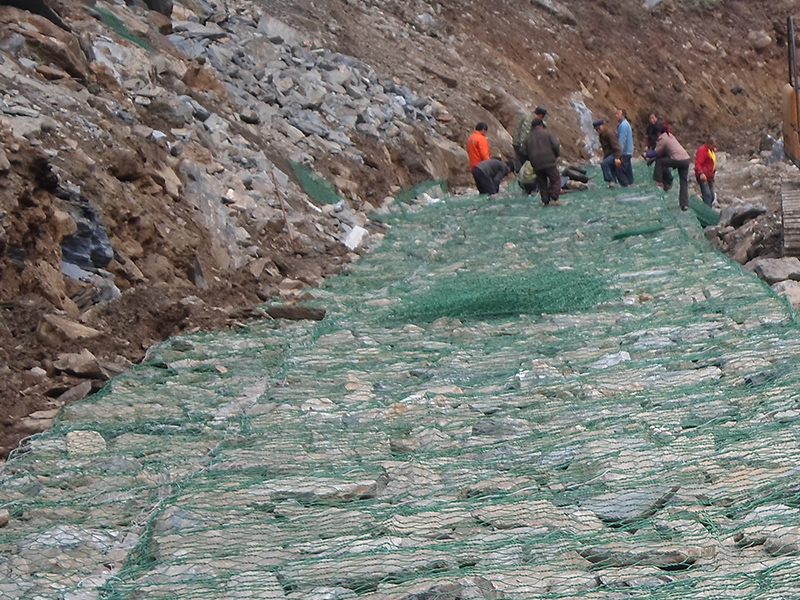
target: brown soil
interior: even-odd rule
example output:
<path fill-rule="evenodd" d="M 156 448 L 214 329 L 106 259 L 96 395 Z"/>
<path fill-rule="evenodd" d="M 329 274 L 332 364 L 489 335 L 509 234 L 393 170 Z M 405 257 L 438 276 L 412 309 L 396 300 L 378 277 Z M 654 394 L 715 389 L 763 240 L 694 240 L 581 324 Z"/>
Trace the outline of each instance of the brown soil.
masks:
<path fill-rule="evenodd" d="M 771 3 L 667 0 L 646 11 L 641 0 L 577 0 L 567 3 L 573 19 L 544 9 L 545 2 L 470 0 L 436 4 L 420 1 L 264 0 L 261 4 L 275 16 L 309 33 L 315 44 L 357 57 L 421 95 L 433 97 L 448 113 L 433 125 L 439 133 L 461 145 L 479 119 L 490 122 L 489 138 L 494 154 L 510 154 L 510 138 L 521 113 L 541 103 L 549 108 L 548 125 L 560 137 L 567 160 L 589 160 L 573 104 L 577 93 L 595 116 L 611 116 L 616 107 L 626 108 L 640 140 L 650 111 L 668 119 L 690 152 L 710 133 L 717 134 L 721 150 L 745 159 L 758 151 L 764 133 L 779 137 L 779 91 L 785 78 L 784 18 L 795 2 L 780 0 Z M 22 143 L 3 128 L 0 139 L 13 168 L 1 177 L 4 216 L 0 224 L 0 300 L 0 455 L 6 455 L 21 439 L 41 427 L 24 416 L 61 406 L 65 393 L 83 380 L 52 367 L 60 353 L 89 349 L 111 375 L 140 360 L 150 345 L 180 332 L 228 327 L 253 314 L 245 309 L 275 295 L 282 278 L 297 278 L 311 285 L 338 271 L 348 256 L 343 246 L 322 241 L 311 224 L 301 232 L 305 241 L 298 247 L 280 226 L 269 235 L 255 233 L 262 255 L 271 259 L 277 270 L 260 274 L 231 270 L 210 278 L 207 291 L 192 284 L 188 275 L 196 261 L 213 263 L 188 205 L 168 199 L 149 178 L 126 180 L 90 165 L 114 147 L 126 147 L 109 125 L 110 144 L 85 139 L 81 146 L 87 161 L 68 165 L 88 196 L 100 199 L 104 222 L 114 244 L 139 261 L 145 279 L 131 278 L 123 264 L 111 261 L 123 297 L 107 305 L 93 305 L 86 297 L 92 290 L 75 282 L 46 283 L 57 275 L 61 238 L 60 201 L 53 193 L 53 163 L 39 146 Z M 319 157 L 316 168 L 331 179 L 345 172 L 363 200 L 377 205 L 391 188 L 411 184 L 430 175 L 417 154 L 400 145 L 387 149 L 362 139 L 366 165 L 342 164 L 333 157 Z M 42 316 L 58 311 L 102 333 L 77 344 L 41 335 Z M 140 148 L 140 159 L 147 164 L 165 160 L 163 149 L 154 144 Z M 749 34 L 764 30 L 774 41 L 756 50 Z M 451 175 L 451 187 L 470 184 L 467 170 Z M 79 4 L 63 0 L 60 5 L 67 21 Z M 732 179 L 725 193 L 746 199 L 753 189 L 731 190 Z M 757 190 L 775 207 L 774 191 Z M 167 225 L 184 223 L 179 236 Z M 91 381 L 94 390 L 104 385 L 101 377 Z M 418 144 L 424 147 L 425 137 L 420 129 Z"/>

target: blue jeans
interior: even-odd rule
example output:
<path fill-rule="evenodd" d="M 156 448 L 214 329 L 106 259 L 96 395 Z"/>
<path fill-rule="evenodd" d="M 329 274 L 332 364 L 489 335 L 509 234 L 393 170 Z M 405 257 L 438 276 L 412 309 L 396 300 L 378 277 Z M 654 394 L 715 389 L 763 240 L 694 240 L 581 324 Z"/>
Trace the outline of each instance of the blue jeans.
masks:
<path fill-rule="evenodd" d="M 707 206 L 712 206 L 715 194 L 714 187 L 714 180 L 701 181 L 699 177 L 695 177 L 700 188 L 703 201 Z"/>
<path fill-rule="evenodd" d="M 602 159 L 601 166 L 604 180 L 609 183 L 617 182 L 617 169 L 615 163 L 615 158 L 613 154 L 609 154 Z"/>

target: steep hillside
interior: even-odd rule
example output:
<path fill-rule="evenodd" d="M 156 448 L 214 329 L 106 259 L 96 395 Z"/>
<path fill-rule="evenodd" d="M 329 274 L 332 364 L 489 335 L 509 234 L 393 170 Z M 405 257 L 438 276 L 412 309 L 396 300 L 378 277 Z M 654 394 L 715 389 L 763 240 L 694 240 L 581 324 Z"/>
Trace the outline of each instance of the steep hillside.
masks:
<path fill-rule="evenodd" d="M 290 22 L 309 29 L 325 45 L 362 58 L 444 104 L 454 118 L 447 128 L 451 139 L 462 139 L 476 120 L 486 118 L 487 110 L 504 128 L 513 128 L 517 110 L 544 104 L 550 109 L 550 122 L 574 157 L 586 158 L 585 133 L 580 130 L 575 105 L 583 102 L 593 114 L 612 115 L 615 107 L 626 107 L 633 123 L 643 129 L 649 113 L 654 111 L 674 123 L 678 137 L 693 145 L 711 132 L 719 135 L 722 147 L 737 154 L 756 150 L 762 132 L 779 135 L 777 93 L 786 77 L 785 19 L 795 5 L 791 2 L 756 3 L 733 1 L 666 0 L 662 1 L 621 0 L 612 2 L 531 0 L 524 2 L 486 2 L 467 0 L 447 3 L 378 1 L 354 2 L 323 0 L 313 3 L 268 1 L 264 4 Z M 507 152 L 504 134 L 497 140 Z"/>
<path fill-rule="evenodd" d="M 454 190 L 470 184 L 462 145 L 477 120 L 489 121 L 493 153 L 509 155 L 511 136 L 521 115 L 540 103 L 549 108 L 548 126 L 560 137 L 567 161 L 592 159 L 591 118 L 626 107 L 639 137 L 650 111 L 667 118 L 690 149 L 711 132 L 718 136 L 722 150 L 745 157 L 758 151 L 763 134 L 779 135 L 778 92 L 785 77 L 785 16 L 794 3 L 698 0 L 460 1 L 444 3 L 380 0 L 149 1 L 132 3 L 52 1 L 53 20 L 3 4 L 0 10 L 0 302 L 0 453 L 7 453 L 21 437 L 46 428 L 61 405 L 100 389 L 107 379 L 141 359 L 151 343 L 182 331 L 235 326 L 244 318 L 272 318 L 252 306 L 275 297 L 290 304 L 304 287 L 317 285 L 383 232 L 367 215 L 382 210 L 399 190 L 426 179 L 445 179 Z"/>

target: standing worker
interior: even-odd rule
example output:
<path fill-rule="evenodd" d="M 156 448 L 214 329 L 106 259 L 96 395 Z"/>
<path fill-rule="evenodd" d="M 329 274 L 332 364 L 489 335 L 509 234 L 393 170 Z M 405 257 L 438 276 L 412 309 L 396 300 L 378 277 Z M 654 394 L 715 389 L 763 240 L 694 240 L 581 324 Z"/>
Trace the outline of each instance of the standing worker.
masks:
<path fill-rule="evenodd" d="M 597 132 L 603 155 L 601 166 L 604 179 L 607 183 L 609 188 L 615 187 L 618 177 L 617 169 L 622 165 L 622 150 L 616 132 L 607 128 L 604 119 L 598 119 L 593 122 L 593 126 Z"/>
<path fill-rule="evenodd" d="M 490 159 L 489 144 L 486 135 L 488 131 L 488 125 L 484 122 L 478 122 L 473 133 L 469 137 L 466 143 L 466 149 L 468 154 L 470 170 L 474 169 L 481 161 Z"/>
<path fill-rule="evenodd" d="M 697 150 L 694 165 L 696 180 L 700 188 L 703 201 L 707 206 L 712 206 L 715 196 L 714 184 L 716 169 L 716 140 L 714 136 L 709 136 L 704 144 Z"/>
<path fill-rule="evenodd" d="M 634 180 L 632 165 L 632 157 L 634 148 L 632 128 L 627 118 L 627 113 L 625 109 L 617 109 L 616 113 L 616 117 L 618 121 L 617 134 L 622 153 L 621 158 L 621 164 L 617 170 L 617 177 L 621 186 L 626 187 L 633 184 Z"/>
<path fill-rule="evenodd" d="M 544 123 L 547 113 L 546 108 L 540 105 L 536 107 L 532 113 L 528 113 L 523 116 L 518 125 L 515 133 L 512 139 L 512 145 L 515 151 L 515 162 L 519 173 L 523 163 L 520 159 L 521 149 L 527 137 L 531 130 L 531 124 L 535 118 L 541 119 Z"/>
<path fill-rule="evenodd" d="M 679 204 L 682 211 L 688 210 L 688 171 L 691 160 L 689 155 L 672 133 L 668 125 L 662 122 L 659 138 L 654 149 L 647 152 L 647 157 L 655 160 L 655 165 L 653 178 L 658 185 L 662 185 L 665 193 L 671 188 L 672 182 L 667 180 L 666 175 L 671 175 L 672 168 L 678 170 L 680 184 L 679 195 Z"/>
<path fill-rule="evenodd" d="M 540 105 L 535 108 L 534 112 L 535 118 L 539 118 L 540 119 L 544 122 L 545 118 L 546 118 L 547 112 L 546 108 Z"/>
<path fill-rule="evenodd" d="M 645 137 L 645 152 L 653 149 L 656 144 L 660 133 L 661 121 L 655 113 L 651 113 L 648 118 L 648 123 L 646 127 Z"/>
<path fill-rule="evenodd" d="M 521 149 L 520 158 L 523 162 L 529 161 L 535 172 L 542 201 L 545 206 L 557 202 L 561 191 L 561 178 L 557 166 L 557 160 L 560 155 L 560 144 L 555 135 L 545 128 L 542 119 L 537 118 L 532 121 L 531 130 Z"/>

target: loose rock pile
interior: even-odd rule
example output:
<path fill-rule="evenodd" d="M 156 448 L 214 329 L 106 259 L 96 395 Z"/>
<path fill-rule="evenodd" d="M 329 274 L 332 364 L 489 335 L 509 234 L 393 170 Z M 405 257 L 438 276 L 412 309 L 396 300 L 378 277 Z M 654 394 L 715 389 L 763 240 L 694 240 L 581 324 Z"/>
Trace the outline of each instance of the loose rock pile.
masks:
<path fill-rule="evenodd" d="M 8 191 L 0 204 L 1 298 L 29 298 L 36 313 L 32 334 L 14 300 L 6 310 L 3 348 L 29 347 L 19 355 L 0 350 L 0 359 L 17 374 L 8 383 L 9 402 L 22 389 L 33 415 L 19 433 L 42 431 L 62 404 L 90 392 L 140 358 L 150 344 L 186 326 L 217 326 L 236 320 L 235 306 L 213 307 L 215 290 L 239 287 L 238 301 L 245 305 L 279 296 L 293 301 L 292 281 L 314 286 L 383 230 L 364 215 L 381 207 L 405 181 L 385 167 L 398 156 L 414 156 L 416 177 L 444 177 L 463 160 L 465 151 L 436 132 L 437 122 L 451 119 L 443 107 L 354 58 L 324 49 L 256 6 L 242 2 L 222 12 L 203 2 L 173 5 L 170 17 L 135 6 L 100 2 L 87 11 L 77 6 L 65 16 L 71 32 L 35 14 L 1 5 L 0 80 L 4 95 L 0 108 L 0 174 Z M 331 182 L 324 198 L 310 198 L 300 187 L 300 169 L 323 170 Z M 133 325 L 139 336 L 122 345 L 137 316 L 124 313 L 126 304 L 151 315 L 154 324 Z M 160 283 L 170 286 L 154 293 L 140 292 Z M 93 381 L 88 392 L 81 379 Z"/>

